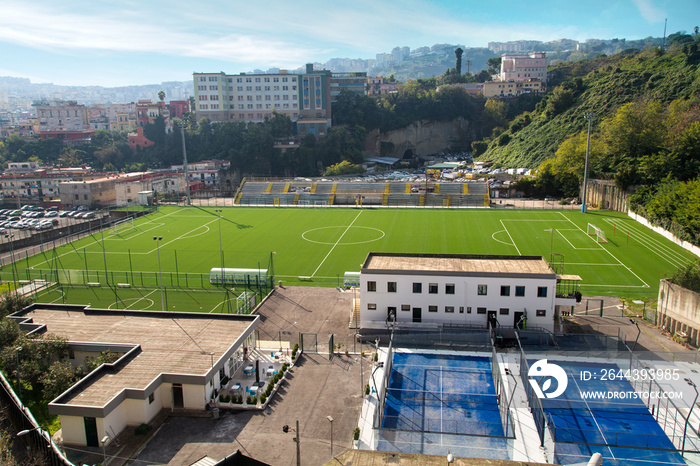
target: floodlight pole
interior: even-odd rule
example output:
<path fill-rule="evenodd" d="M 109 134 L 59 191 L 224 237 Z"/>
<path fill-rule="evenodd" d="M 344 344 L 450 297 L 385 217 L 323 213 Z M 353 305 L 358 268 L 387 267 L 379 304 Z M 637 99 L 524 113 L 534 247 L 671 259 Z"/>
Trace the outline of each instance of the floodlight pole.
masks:
<path fill-rule="evenodd" d="M 584 116 L 588 122 L 587 142 L 586 147 L 586 151 L 584 173 L 583 188 L 582 201 L 582 205 L 581 212 L 586 214 L 587 193 L 588 171 L 589 160 L 590 144 L 590 139 L 592 123 L 594 118 L 595 120 L 596 114 L 591 112 L 586 112 Z"/>
<path fill-rule="evenodd" d="M 155 236 L 154 235 L 153 239 L 156 243 L 157 248 L 157 252 L 159 272 L 159 280 L 161 295 L 161 307 L 162 311 L 165 311 L 165 302 L 163 289 L 162 274 L 161 264 L 159 250 L 159 243 L 164 238 Z"/>
<path fill-rule="evenodd" d="M 186 187 L 186 191 L 187 205 L 190 206 L 191 204 L 190 189 L 189 182 L 188 165 L 186 152 L 185 135 L 184 133 L 185 131 L 184 121 L 180 126 L 183 156 L 183 162 L 185 174 Z"/>
<path fill-rule="evenodd" d="M 7 238 L 10 245 L 11 255 L 11 260 L 12 262 L 11 267 L 13 276 L 14 292 L 16 298 L 17 296 L 17 281 L 15 267 L 15 262 L 13 242 L 12 239 L 14 238 L 14 234 L 4 234 L 5 238 Z"/>
<path fill-rule="evenodd" d="M 331 460 L 334 456 L 333 455 L 333 419 L 330 415 L 326 417 L 328 418 L 327 419 L 330 423 L 330 446 Z"/>
<path fill-rule="evenodd" d="M 21 345 L 20 347 L 15 348 L 16 353 L 17 365 L 17 378 L 18 396 L 21 402 L 21 388 L 20 369 L 20 365 L 19 354 L 22 349 Z"/>

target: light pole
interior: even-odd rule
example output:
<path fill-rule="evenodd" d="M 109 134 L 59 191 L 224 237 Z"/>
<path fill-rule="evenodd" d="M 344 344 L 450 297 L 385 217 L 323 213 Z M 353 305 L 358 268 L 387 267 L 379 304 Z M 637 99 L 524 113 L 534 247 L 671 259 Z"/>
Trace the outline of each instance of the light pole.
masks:
<path fill-rule="evenodd" d="M 221 221 L 221 219 L 222 209 L 215 209 L 216 214 L 217 212 L 218 220 L 219 240 L 220 254 L 220 258 L 222 278 L 223 278 L 224 260 L 223 252 L 222 247 Z"/>
<path fill-rule="evenodd" d="M 553 247 L 553 239 L 554 229 L 552 228 L 545 230 L 551 233 L 550 238 L 550 265 L 552 261 Z"/>
<path fill-rule="evenodd" d="M 272 278 L 272 286 L 274 289 L 275 279 L 275 274 L 274 261 L 274 257 L 276 254 L 276 252 L 274 250 L 271 254 L 271 260 Z"/>
<path fill-rule="evenodd" d="M 333 455 L 333 419 L 330 415 L 326 417 L 328 418 L 327 419 L 330 423 L 330 444 L 331 460 L 334 456 Z"/>
<path fill-rule="evenodd" d="M 5 234 L 5 238 L 7 238 L 10 245 L 11 255 L 11 260 L 12 262 L 11 266 L 13 278 L 13 281 L 15 297 L 17 297 L 17 282 L 15 268 L 15 261 L 13 243 L 12 239 L 14 238 L 14 234 Z"/>
<path fill-rule="evenodd" d="M 22 348 L 21 346 L 15 348 L 16 353 L 17 365 L 17 378 L 18 396 L 21 401 L 21 387 L 20 370 L 20 366 L 19 355 Z"/>
<path fill-rule="evenodd" d="M 163 288 L 161 264 L 159 250 L 159 244 L 163 238 L 158 236 L 154 236 L 153 239 L 156 243 L 157 251 L 158 262 L 159 272 L 159 282 L 161 294 L 161 307 L 162 311 L 165 311 L 165 304 Z"/>
<path fill-rule="evenodd" d="M 698 398 L 699 393 L 696 385 L 693 381 L 688 378 L 684 378 L 685 382 L 692 387 L 695 391 L 695 398 L 693 402 L 690 406 L 690 409 L 686 418 L 685 422 L 683 438 L 681 453 L 682 456 L 684 456 L 685 449 L 685 445 L 687 434 L 687 428 L 689 420 Z"/>
<path fill-rule="evenodd" d="M 587 192 L 588 170 L 590 146 L 590 139 L 592 123 L 596 116 L 596 114 L 591 112 L 586 112 L 584 116 L 588 122 L 588 127 L 587 140 L 585 161 L 583 185 L 582 206 L 581 212 L 586 214 Z"/>
<path fill-rule="evenodd" d="M 296 436 L 294 440 L 296 443 L 296 462 L 297 466 L 301 466 L 300 457 L 300 453 L 299 430 L 299 422 L 297 419 L 296 424 L 296 429 L 291 428 L 287 425 L 284 425 L 282 429 L 284 433 L 288 433 L 290 429 L 294 431 L 296 435 Z"/>

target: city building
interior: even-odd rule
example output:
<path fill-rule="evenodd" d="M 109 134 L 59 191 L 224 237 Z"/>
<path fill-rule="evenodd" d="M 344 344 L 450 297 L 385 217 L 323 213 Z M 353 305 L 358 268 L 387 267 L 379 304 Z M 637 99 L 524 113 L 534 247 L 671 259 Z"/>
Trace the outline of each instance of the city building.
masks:
<path fill-rule="evenodd" d="M 187 168 L 191 188 L 195 189 L 206 189 L 220 184 L 221 178 L 221 171 L 230 168 L 230 161 L 218 160 L 203 160 L 201 161 L 188 163 Z M 169 170 L 184 174 L 184 165 L 172 165 Z"/>
<path fill-rule="evenodd" d="M 180 313 L 119 310 L 93 309 L 88 306 L 34 304 L 8 317 L 17 321 L 30 337 L 34 333 L 52 333 L 68 340 L 69 351 L 65 358 L 75 368 L 84 363 L 87 357 L 97 357 L 102 351 L 109 351 L 120 356 L 116 362 L 102 365 L 49 403 L 49 413 L 60 417 L 63 443 L 72 445 L 100 447 L 108 444 L 128 426 L 136 427 L 150 422 L 163 409 L 180 409 L 204 411 L 225 377 L 233 375 L 243 364 L 246 354 L 255 344 L 255 330 L 261 317 L 255 315 Z"/>
<path fill-rule="evenodd" d="M 399 88 L 400 82 L 396 81 L 389 82 L 387 79 L 381 76 L 375 77 L 368 77 L 367 94 L 372 97 L 378 97 L 390 94 L 397 93 Z"/>
<path fill-rule="evenodd" d="M 52 138 L 61 140 L 65 144 L 67 145 L 84 142 L 89 142 L 95 133 L 95 130 L 86 129 L 84 130 L 67 130 L 42 130 L 39 134 L 39 138 L 42 139 Z"/>
<path fill-rule="evenodd" d="M 115 181 L 116 205 L 120 207 L 134 205 L 139 205 L 139 192 L 150 191 L 154 193 L 158 196 L 173 194 L 184 193 L 186 189 L 184 172 L 171 174 L 165 173 L 143 173 L 137 178 L 132 178 Z"/>
<path fill-rule="evenodd" d="M 368 79 L 366 72 L 334 72 L 331 74 L 330 85 L 331 102 L 337 102 L 337 97 L 342 91 L 346 91 L 361 95 L 367 95 Z"/>
<path fill-rule="evenodd" d="M 528 79 L 524 81 L 511 81 L 507 82 L 497 81 L 483 83 L 482 90 L 483 96 L 487 98 L 494 97 L 511 97 L 518 96 L 522 94 L 538 94 L 545 91 L 543 83 L 538 79 Z"/>
<path fill-rule="evenodd" d="M 542 49 L 542 42 L 534 40 L 517 40 L 519 41 L 497 42 L 490 42 L 486 45 L 488 49 L 497 54 L 509 52 L 529 52 L 536 49 Z"/>
<path fill-rule="evenodd" d="M 136 151 L 138 147 L 143 148 L 153 146 L 155 143 L 143 135 L 143 127 L 139 126 L 135 128 L 136 132 L 128 134 L 128 143 L 130 148 L 134 151 Z"/>
<path fill-rule="evenodd" d="M 161 101 L 154 103 L 150 100 L 140 100 L 136 103 L 137 125 L 142 127 L 148 124 L 153 124 L 157 117 L 161 116 L 165 119 L 166 129 L 170 126 L 170 120 L 169 111 L 164 102 Z"/>
<path fill-rule="evenodd" d="M 137 127 L 136 108 L 136 104 L 132 102 L 133 103 L 116 104 L 112 104 L 108 107 L 106 109 L 110 125 L 110 129 L 114 131 L 121 131 L 130 130 Z"/>
<path fill-rule="evenodd" d="M 49 102 L 43 101 L 32 104 L 36 109 L 41 132 L 50 131 L 77 131 L 89 129 L 88 108 L 73 101 L 53 101 Z"/>
<path fill-rule="evenodd" d="M 360 270 L 360 322 L 362 328 L 385 328 L 392 322 L 402 326 L 413 327 L 442 325 L 487 327 L 490 320 L 492 326 L 539 328 L 552 331 L 559 306 L 573 306 L 576 302 L 570 290 L 560 291 L 560 282 L 571 287 L 580 277 L 557 275 L 541 256 L 509 256 L 379 253 L 369 253 Z"/>
<path fill-rule="evenodd" d="M 190 100 L 170 100 L 167 105 L 171 119 L 179 118 L 183 118 L 186 113 L 190 112 Z"/>
<path fill-rule="evenodd" d="M 37 162 L 24 162 L 18 163 L 12 162 L 8 164 L 8 169 L 0 175 L 0 192 L 5 200 L 19 197 L 21 203 L 43 203 L 55 201 L 60 195 L 59 187 L 61 183 L 74 180 L 86 175 L 90 171 L 90 167 L 62 168 L 40 167 Z"/>
<path fill-rule="evenodd" d="M 326 70 L 313 71 L 313 65 L 307 64 L 305 74 L 290 74 L 283 70 L 275 74 L 250 74 L 228 75 L 224 73 L 194 73 L 196 114 L 198 119 L 207 118 L 213 122 L 231 121 L 254 122 L 262 122 L 273 117 L 273 112 L 287 115 L 297 126 L 297 131 L 300 136 L 309 133 L 324 135 L 331 123 L 331 97 L 330 92 L 331 72 Z"/>
<path fill-rule="evenodd" d="M 525 81 L 531 79 L 539 79 L 542 83 L 546 83 L 547 77 L 547 60 L 544 52 L 534 52 L 525 54 L 508 53 L 503 55 L 501 61 L 501 67 L 499 76 L 499 80 L 503 82 L 513 81 L 514 82 Z"/>
<path fill-rule="evenodd" d="M 119 174 L 104 176 L 93 179 L 87 179 L 80 181 L 67 181 L 59 184 L 59 191 L 61 202 L 64 207 L 68 207 L 84 205 L 91 208 L 96 207 L 113 207 L 117 205 L 116 186 L 117 181 L 132 179 L 138 179 L 143 173 L 132 173 L 128 174 Z"/>

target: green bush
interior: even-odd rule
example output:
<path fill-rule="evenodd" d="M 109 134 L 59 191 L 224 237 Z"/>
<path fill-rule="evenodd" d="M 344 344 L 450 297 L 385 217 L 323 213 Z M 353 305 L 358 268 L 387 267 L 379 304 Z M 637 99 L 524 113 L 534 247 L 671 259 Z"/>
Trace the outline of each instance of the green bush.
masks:
<path fill-rule="evenodd" d="M 284 372 L 289 368 L 289 363 L 284 363 L 282 366 L 281 371 Z"/>
<path fill-rule="evenodd" d="M 232 402 L 236 404 L 242 404 L 243 400 L 242 395 L 233 395 L 232 398 Z"/>
<path fill-rule="evenodd" d="M 247 400 L 246 401 L 248 405 L 256 405 L 258 400 L 257 401 L 257 396 L 247 396 Z"/>
<path fill-rule="evenodd" d="M 356 427 L 353 432 L 353 440 L 358 441 L 360 436 L 360 428 L 358 427 Z"/>
<path fill-rule="evenodd" d="M 140 424 L 135 430 L 135 434 L 138 435 L 144 435 L 148 433 L 152 428 L 150 425 L 146 424 Z"/>
<path fill-rule="evenodd" d="M 374 356 L 374 361 L 377 362 L 378 360 L 378 353 L 375 353 Z"/>
<path fill-rule="evenodd" d="M 298 351 L 299 347 L 298 343 L 297 345 L 296 343 L 293 348 L 291 358 L 292 356 L 292 360 L 294 360 Z"/>
<path fill-rule="evenodd" d="M 368 383 L 365 387 L 365 395 L 369 395 L 370 393 L 370 387 Z"/>
<path fill-rule="evenodd" d="M 266 394 L 262 394 L 260 397 L 260 403 L 263 404 L 264 404 L 267 398 L 267 395 Z"/>

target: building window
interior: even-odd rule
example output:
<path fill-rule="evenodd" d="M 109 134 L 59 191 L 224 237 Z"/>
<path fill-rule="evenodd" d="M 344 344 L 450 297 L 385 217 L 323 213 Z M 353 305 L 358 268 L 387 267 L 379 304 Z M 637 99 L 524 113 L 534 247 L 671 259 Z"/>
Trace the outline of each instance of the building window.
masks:
<path fill-rule="evenodd" d="M 410 311 L 410 305 L 406 304 L 402 304 L 401 307 L 401 311 Z"/>
<path fill-rule="evenodd" d="M 445 294 L 452 295 L 456 294 L 455 293 L 455 285 L 453 284 L 446 284 L 445 287 Z"/>
<path fill-rule="evenodd" d="M 445 306 L 445 313 L 454 313 L 454 306 Z"/>
<path fill-rule="evenodd" d="M 413 293 L 422 293 L 422 283 L 413 283 L 412 289 L 413 287 Z"/>
<path fill-rule="evenodd" d="M 486 308 L 484 307 L 478 307 L 477 310 L 477 314 L 486 314 Z"/>
<path fill-rule="evenodd" d="M 548 297 L 547 296 L 547 287 L 538 287 L 537 297 L 544 298 Z"/>
<path fill-rule="evenodd" d="M 397 288 L 397 283 L 395 282 L 388 282 L 387 285 L 387 292 L 394 293 L 396 292 Z"/>
<path fill-rule="evenodd" d="M 369 310 L 376 310 L 377 306 L 376 303 L 368 303 L 367 308 Z"/>
<path fill-rule="evenodd" d="M 478 285 L 477 288 L 477 295 L 483 296 L 487 295 L 487 285 Z"/>
<path fill-rule="evenodd" d="M 516 286 L 515 289 L 515 296 L 518 297 L 524 297 L 525 295 L 525 286 Z"/>
<path fill-rule="evenodd" d="M 429 305 L 428 307 L 428 311 L 431 312 L 437 312 L 438 308 L 438 306 L 434 305 Z"/>
<path fill-rule="evenodd" d="M 367 284 L 367 291 L 370 292 L 376 292 L 376 281 L 368 281 Z"/>
<path fill-rule="evenodd" d="M 438 292 L 438 285 L 435 283 L 430 283 L 429 286 L 429 294 L 437 294 Z"/>
<path fill-rule="evenodd" d="M 149 404 L 152 404 L 154 401 L 154 393 L 152 393 L 148 396 L 148 400 Z"/>
<path fill-rule="evenodd" d="M 509 309 L 507 308 L 500 308 L 499 313 L 501 315 L 509 315 Z"/>
<path fill-rule="evenodd" d="M 503 296 L 510 296 L 510 286 L 501 286 L 501 290 L 500 295 Z"/>
<path fill-rule="evenodd" d="M 471 314 L 470 313 L 472 312 L 472 308 L 471 307 L 467 307 L 467 313 Z M 460 313 L 464 313 L 464 308 L 465 310 L 464 306 L 460 306 Z"/>
<path fill-rule="evenodd" d="M 536 316 L 539 317 L 545 317 L 546 315 L 546 310 L 542 309 L 538 309 L 540 310 L 536 310 Z"/>

